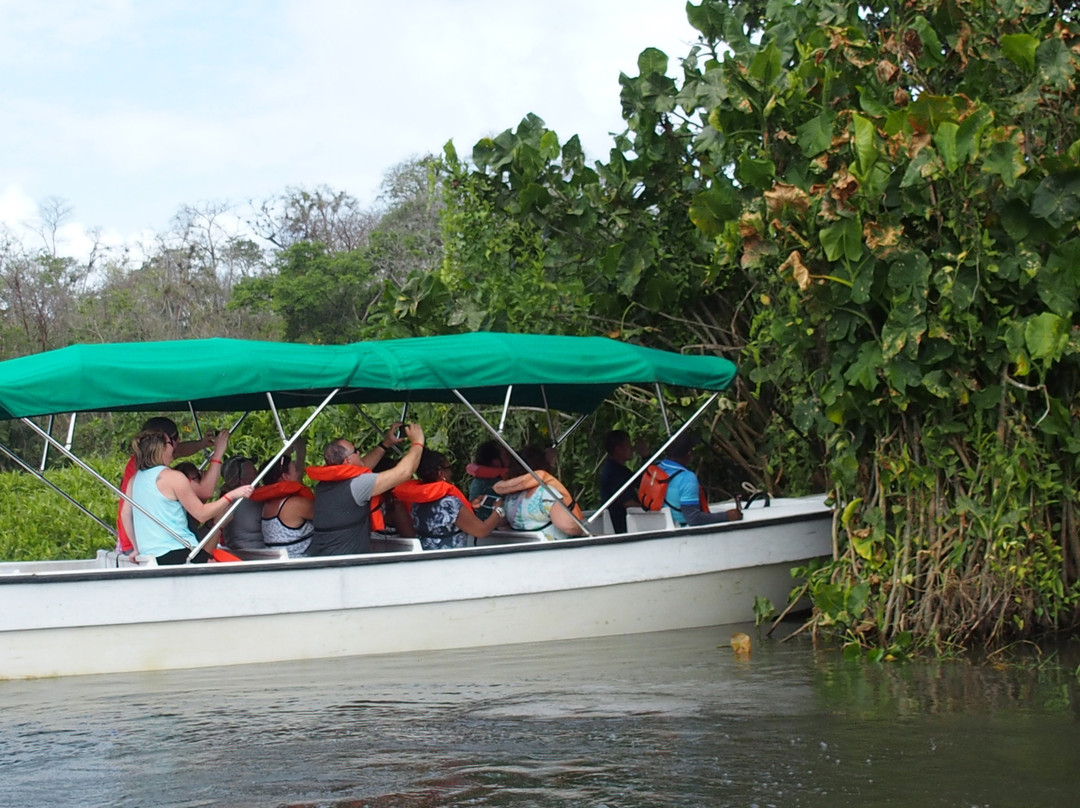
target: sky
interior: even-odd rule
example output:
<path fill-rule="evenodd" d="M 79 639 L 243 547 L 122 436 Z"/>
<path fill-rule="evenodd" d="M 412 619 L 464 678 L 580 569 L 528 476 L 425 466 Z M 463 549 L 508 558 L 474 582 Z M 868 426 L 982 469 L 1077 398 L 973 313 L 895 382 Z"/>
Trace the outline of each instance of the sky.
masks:
<path fill-rule="evenodd" d="M 61 232 L 62 254 L 77 255 L 88 248 L 88 231 L 96 230 L 106 245 L 128 244 L 164 230 L 183 205 L 227 204 L 239 207 L 300 187 L 326 185 L 374 206 L 384 172 L 404 160 L 440 150 L 452 138 L 459 154 L 468 155 L 477 139 L 515 126 L 530 111 L 542 117 L 564 142 L 577 133 L 589 157 L 606 159 L 612 132 L 621 132 L 618 74 L 637 75 L 637 55 L 648 46 L 667 52 L 673 77 L 697 36 L 686 20 L 684 0 L 269 0 L 0 0 L 0 222 L 27 245 L 40 225 L 38 204 L 59 199 L 71 211 Z"/>

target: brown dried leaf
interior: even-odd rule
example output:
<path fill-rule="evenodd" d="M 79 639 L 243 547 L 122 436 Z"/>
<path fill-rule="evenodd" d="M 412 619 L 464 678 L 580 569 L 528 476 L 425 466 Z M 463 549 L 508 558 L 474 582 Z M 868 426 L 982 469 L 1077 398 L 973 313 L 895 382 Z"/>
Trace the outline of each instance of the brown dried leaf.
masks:
<path fill-rule="evenodd" d="M 883 83 L 890 83 L 896 80 L 900 72 L 899 67 L 891 61 L 883 59 L 879 61 L 875 70 L 876 75 L 879 81 Z"/>
<path fill-rule="evenodd" d="M 807 193 L 797 186 L 783 183 L 775 183 L 772 189 L 764 192 L 764 196 L 767 202 L 768 211 L 770 215 L 775 215 L 785 207 L 791 208 L 801 213 L 806 213 L 809 208 L 811 199 Z"/>
<path fill-rule="evenodd" d="M 800 290 L 804 291 L 810 286 L 812 281 L 810 271 L 803 262 L 800 251 L 793 251 L 778 269 L 779 273 L 783 275 L 790 269 L 792 273 L 792 277 L 799 286 Z"/>

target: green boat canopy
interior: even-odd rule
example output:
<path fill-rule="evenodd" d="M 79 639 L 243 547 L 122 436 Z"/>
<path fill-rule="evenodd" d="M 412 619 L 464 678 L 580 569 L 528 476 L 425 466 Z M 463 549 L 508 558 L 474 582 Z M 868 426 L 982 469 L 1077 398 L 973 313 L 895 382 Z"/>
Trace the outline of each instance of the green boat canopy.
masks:
<path fill-rule="evenodd" d="M 684 355 L 632 345 L 601 337 L 577 337 L 480 332 L 466 334 L 355 343 L 346 345 L 310 345 L 222 339 L 80 345 L 0 362 L 0 419 L 89 411 L 178 411 L 192 407 L 197 411 L 241 411 L 269 409 L 267 393 L 273 394 L 273 406 L 282 408 L 316 405 L 335 388 L 341 388 L 334 403 L 411 402 L 458 402 L 456 388 L 473 404 L 503 404 L 508 386 L 512 385 L 512 406 L 542 406 L 573 413 L 589 413 L 618 387 L 625 383 L 662 384 L 712 391 L 724 391 L 733 381 L 737 368 L 729 361 L 720 357 Z"/>

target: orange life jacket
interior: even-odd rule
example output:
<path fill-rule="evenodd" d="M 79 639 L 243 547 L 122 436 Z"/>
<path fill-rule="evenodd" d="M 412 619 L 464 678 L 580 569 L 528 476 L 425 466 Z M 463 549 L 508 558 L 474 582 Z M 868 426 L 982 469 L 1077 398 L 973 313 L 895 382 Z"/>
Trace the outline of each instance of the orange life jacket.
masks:
<path fill-rule="evenodd" d="M 638 498 L 645 510 L 650 511 L 658 511 L 663 507 L 668 507 L 675 511 L 681 512 L 680 504 L 667 501 L 667 493 L 670 481 L 686 470 L 679 469 L 669 473 L 656 464 L 651 464 L 642 472 L 641 481 L 639 485 Z M 698 490 L 700 507 L 703 512 L 709 512 L 707 499 L 703 489 L 699 486 Z"/>
<path fill-rule="evenodd" d="M 317 481 L 344 481 L 368 473 L 373 473 L 370 469 L 360 466 L 342 464 L 340 465 L 314 466 L 307 466 L 305 470 L 310 478 Z M 371 497 L 370 504 L 370 520 L 371 529 L 378 532 L 385 530 L 385 522 L 382 511 L 383 494 Z"/>

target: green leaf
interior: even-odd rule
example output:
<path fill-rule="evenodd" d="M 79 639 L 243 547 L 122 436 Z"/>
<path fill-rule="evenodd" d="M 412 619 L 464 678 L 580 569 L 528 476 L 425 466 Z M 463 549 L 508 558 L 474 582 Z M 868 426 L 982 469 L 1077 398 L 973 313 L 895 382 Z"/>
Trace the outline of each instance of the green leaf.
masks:
<path fill-rule="evenodd" d="M 915 355 L 918 344 L 926 330 L 927 320 L 920 307 L 924 301 L 917 299 L 910 299 L 893 306 L 890 311 L 881 332 L 883 359 L 888 360 L 896 358 L 902 351 L 911 356 Z"/>
<path fill-rule="evenodd" d="M 837 261 L 843 258 L 849 261 L 858 260 L 863 251 L 861 225 L 858 219 L 845 219 L 829 227 L 823 228 L 819 231 L 819 240 L 829 261 Z"/>
<path fill-rule="evenodd" d="M 966 116 L 959 124 L 959 130 L 956 137 L 958 162 L 962 164 L 974 160 L 978 153 L 981 135 L 994 119 L 993 112 L 987 107 L 980 105 Z"/>
<path fill-rule="evenodd" d="M 917 63 L 922 69 L 934 66 L 943 62 L 943 49 L 940 39 L 928 20 L 920 16 L 912 20 L 912 28 L 918 33 L 922 46 L 922 52 L 917 59 Z"/>
<path fill-rule="evenodd" d="M 1036 58 L 1040 75 L 1045 83 L 1054 89 L 1075 92 L 1073 85 L 1075 73 L 1074 60 L 1067 46 L 1059 37 L 1052 37 L 1041 43 L 1037 50 Z"/>
<path fill-rule="evenodd" d="M 868 391 L 872 391 L 877 387 L 879 380 L 878 375 L 883 365 L 883 356 L 881 346 L 874 342 L 864 342 L 859 348 L 856 358 L 844 372 L 844 378 L 850 385 L 857 385 Z"/>
<path fill-rule="evenodd" d="M 959 159 L 957 143 L 957 138 L 960 126 L 952 122 L 943 122 L 934 133 L 934 140 L 935 146 L 945 165 L 948 172 L 955 172 L 959 163 Z"/>
<path fill-rule="evenodd" d="M 867 174 L 877 158 L 876 134 L 874 124 L 866 118 L 855 113 L 853 117 L 855 137 L 855 148 L 860 170 L 863 175 Z"/>
<path fill-rule="evenodd" d="M 668 56 L 662 51 L 656 48 L 650 47 L 642 51 L 638 58 L 637 62 L 641 77 L 656 74 L 663 76 L 665 75 L 668 67 Z"/>
<path fill-rule="evenodd" d="M 1035 56 L 1039 41 L 1036 37 L 1026 33 L 1018 33 L 1016 34 L 1005 34 L 1001 36 L 1000 41 L 1003 54 L 1011 61 L 1026 71 L 1033 71 L 1035 67 Z"/>
<path fill-rule="evenodd" d="M 1046 359 L 1052 362 L 1059 359 L 1068 343 L 1068 323 L 1062 318 L 1047 311 L 1028 319 L 1024 327 L 1024 338 L 1027 350 L 1032 359 Z"/>
<path fill-rule="evenodd" d="M 752 156 L 748 154 L 742 154 L 737 162 L 735 175 L 737 180 L 745 185 L 752 186 L 764 190 L 771 189 L 774 184 L 776 173 L 776 166 L 770 159 Z"/>
<path fill-rule="evenodd" d="M 833 132 L 833 125 L 836 117 L 828 112 L 823 112 L 796 128 L 799 146 L 805 157 L 813 157 L 829 148 L 832 142 Z"/>
<path fill-rule="evenodd" d="M 982 171 L 999 176 L 1006 187 L 1011 188 L 1015 186 L 1017 180 L 1026 170 L 1024 156 L 1017 144 L 1011 141 L 994 143 L 982 165 Z"/>
<path fill-rule="evenodd" d="M 782 73 L 782 64 L 781 51 L 773 42 L 759 50 L 751 60 L 748 72 L 751 77 L 757 79 L 760 87 L 765 90 L 769 90 Z"/>
<path fill-rule="evenodd" d="M 703 0 L 697 7 L 688 1 L 685 7 L 687 18 L 691 26 L 700 31 L 706 41 L 717 41 L 723 39 L 727 20 L 731 13 L 726 3 L 718 3 L 711 0 Z"/>
<path fill-rule="evenodd" d="M 1046 220 L 1056 228 L 1075 224 L 1080 217 L 1080 171 L 1074 170 L 1048 176 L 1041 181 L 1032 194 L 1031 213 Z"/>
<path fill-rule="evenodd" d="M 554 131 L 548 130 L 543 133 L 540 142 L 540 154 L 542 158 L 548 161 L 553 161 L 559 158 L 560 152 L 560 148 L 557 135 Z"/>
<path fill-rule="evenodd" d="M 720 233 L 727 222 L 738 217 L 742 207 L 733 188 L 722 185 L 717 185 L 694 196 L 689 211 L 690 220 L 707 236 L 714 237 Z"/>

